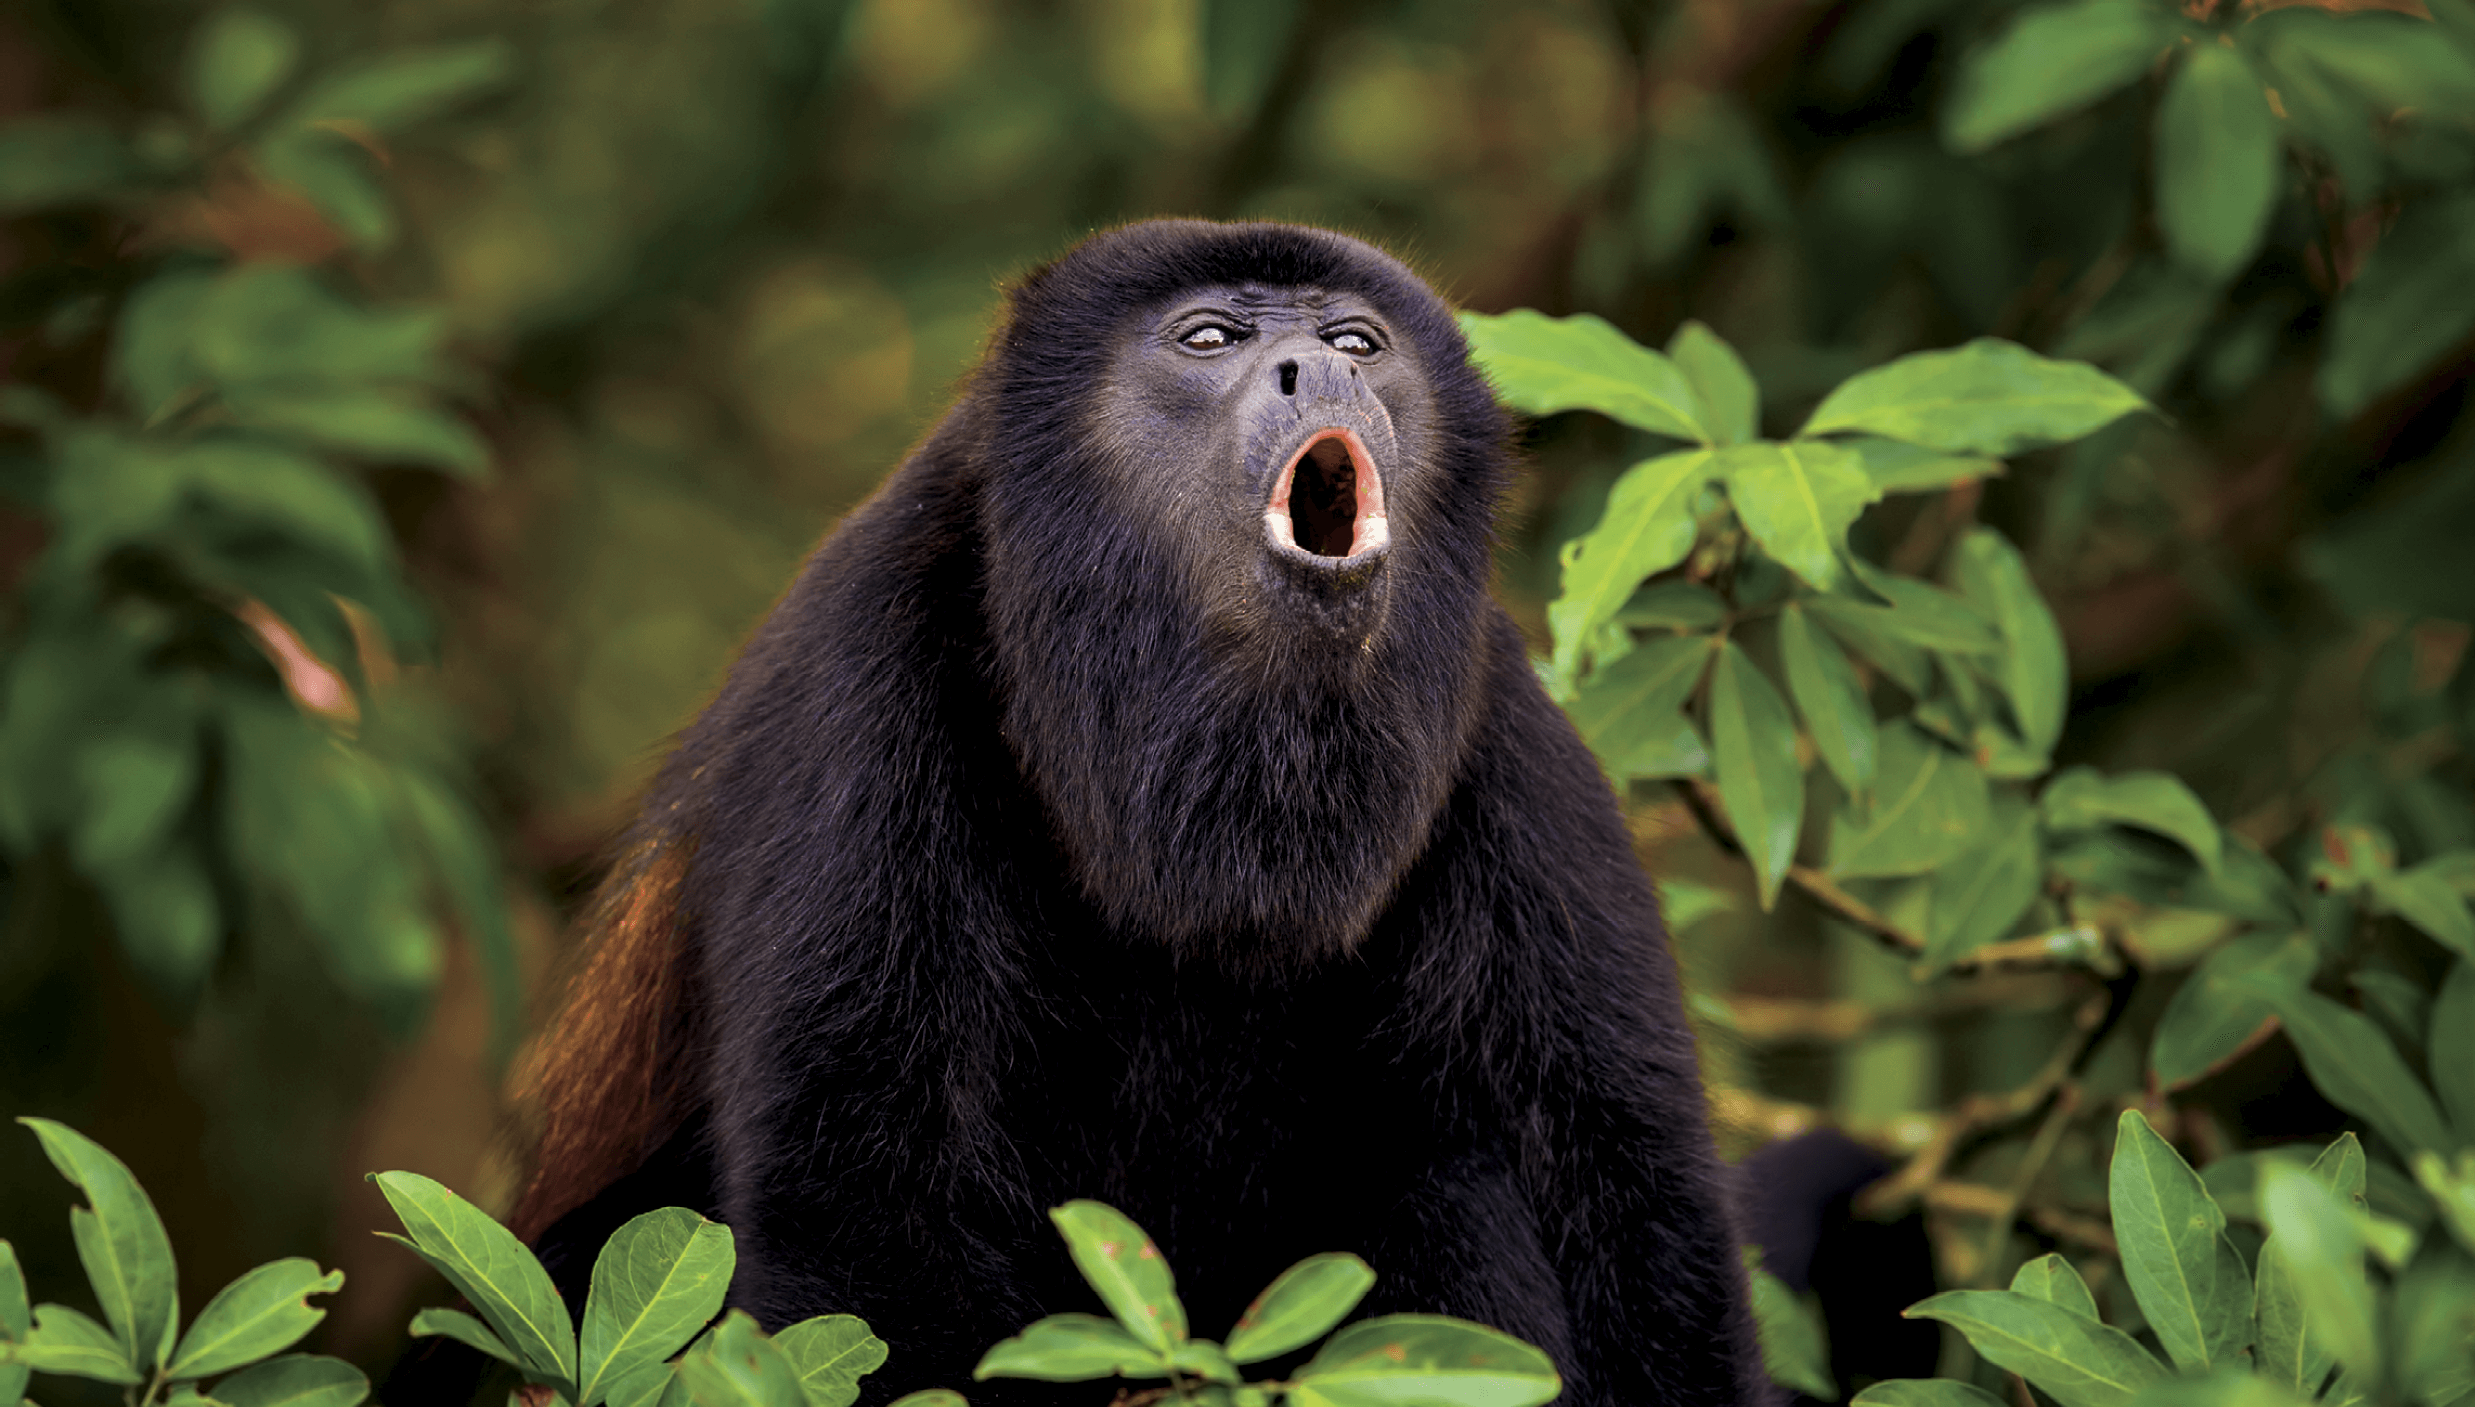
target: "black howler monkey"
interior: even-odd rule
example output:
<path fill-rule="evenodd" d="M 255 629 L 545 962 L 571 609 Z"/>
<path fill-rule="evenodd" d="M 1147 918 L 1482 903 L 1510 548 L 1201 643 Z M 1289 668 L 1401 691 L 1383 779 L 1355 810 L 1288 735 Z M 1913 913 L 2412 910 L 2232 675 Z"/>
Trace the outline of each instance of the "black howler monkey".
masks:
<path fill-rule="evenodd" d="M 1364 1310 L 1447 1312 L 1502 1327 L 1551 1353 L 1576 1404 L 1737 1404 L 1765 1396 L 1694 1054 L 1652 897 L 1601 772 L 1535 679 L 1519 634 L 1489 596 L 1491 513 L 1505 474 L 1507 427 L 1444 304 L 1400 263 L 1361 242 L 1309 228 L 1164 220 L 1101 233 L 1026 278 L 959 403 L 878 494 L 826 538 L 669 762 L 600 904 L 593 955 L 535 1071 L 544 1128 L 519 1222 L 577 1290 L 599 1241 L 626 1215 L 673 1200 L 703 1206 L 734 1228 L 741 1258 L 731 1297 L 773 1326 L 829 1310 L 861 1314 L 894 1349 L 868 1396 L 967 1382 L 978 1354 L 1040 1314 L 1092 1305 L 1042 1210 L 1074 1196 L 1113 1202 L 1159 1240 L 1199 1326 L 1224 1327 L 1275 1273 L 1310 1252 L 1355 1250 L 1381 1275 Z M 1049 1400 L 1043 1384 L 987 1383 L 975 1400 Z"/>

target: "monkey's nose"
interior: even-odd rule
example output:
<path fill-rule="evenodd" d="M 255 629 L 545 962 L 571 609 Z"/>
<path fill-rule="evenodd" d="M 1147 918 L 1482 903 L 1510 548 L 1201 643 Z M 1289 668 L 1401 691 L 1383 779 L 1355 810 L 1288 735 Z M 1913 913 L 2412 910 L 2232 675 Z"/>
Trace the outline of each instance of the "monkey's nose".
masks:
<path fill-rule="evenodd" d="M 1277 367 L 1280 392 L 1284 397 L 1295 397 L 1299 367 L 1296 360 L 1283 360 Z"/>

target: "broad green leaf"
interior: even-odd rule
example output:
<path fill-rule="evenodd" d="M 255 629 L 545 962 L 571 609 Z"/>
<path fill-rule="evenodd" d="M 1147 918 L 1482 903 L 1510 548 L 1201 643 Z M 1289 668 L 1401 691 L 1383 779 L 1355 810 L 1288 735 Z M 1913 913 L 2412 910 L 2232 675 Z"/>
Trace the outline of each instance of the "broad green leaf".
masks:
<path fill-rule="evenodd" d="M 2370 1288 L 2365 1278 L 2362 1239 L 2348 1206 L 2318 1178 L 2275 1159 L 2260 1164 L 2258 1200 L 2270 1241 L 2264 1251 L 2283 1257 L 2281 1286 L 2292 1290 L 2308 1339 L 2327 1346 L 2336 1359 L 2351 1370 L 2368 1374 L 2376 1372 L 2379 1353 Z M 2282 1368 L 2285 1334 L 2281 1328 L 2275 1348 L 2264 1324 L 2263 1346 L 2271 1348 L 2272 1361 Z M 2308 1395 L 2317 1383 L 2301 1389 Z M 2283 1381 L 2282 1370 L 2271 1375 Z"/>
<path fill-rule="evenodd" d="M 1741 358 L 1729 344 L 1698 320 L 1688 320 L 1677 329 L 1665 350 L 1668 357 L 1682 373 L 1697 397 L 1696 423 L 1709 428 L 1713 442 L 1722 445 L 1743 444 L 1758 438 L 1759 389 Z"/>
<path fill-rule="evenodd" d="M 1773 1382 L 1822 1401 L 1836 1401 L 1839 1392 L 1828 1368 L 1827 1344 L 1823 1328 L 1814 1311 L 1774 1274 L 1755 1266 L 1750 1275 L 1751 1306 L 1767 1375 Z"/>
<path fill-rule="evenodd" d="M 1881 492 L 1852 451 L 1828 442 L 1800 441 L 1738 445 L 1722 451 L 1713 460 L 1713 470 L 1724 477 L 1731 503 L 1741 523 L 1765 552 L 1818 589 L 1829 590 L 1842 579 L 1841 557 L 1847 527 Z"/>
<path fill-rule="evenodd" d="M 1723 642 L 1713 673 L 1709 701 L 1709 722 L 1720 794 L 1743 851 L 1754 868 L 1762 908 L 1769 910 L 1793 861 L 1802 820 L 1804 789 L 1796 754 L 1794 726 L 1785 704 L 1771 683 L 1734 642 Z"/>
<path fill-rule="evenodd" d="M 1932 877 L 1925 961 L 1936 968 L 1960 961 L 1977 949 L 2004 937 L 2035 900 L 2043 872 L 2034 813 L 2024 808 L 2006 826 L 1996 817 L 1995 828 L 1986 843 L 1941 866 Z"/>
<path fill-rule="evenodd" d="M 581 1331 L 577 1407 L 592 1407 L 618 1377 L 673 1356 L 720 1311 L 735 1265 L 735 1247 L 729 1229 L 682 1207 L 667 1207 L 634 1217 L 611 1236 L 596 1258 Z"/>
<path fill-rule="evenodd" d="M 2213 278 L 2226 279 L 2245 268 L 2259 249 L 2279 191 L 2282 141 L 2259 77 L 2232 44 L 2195 44 L 2167 87 L 2156 120 L 2155 209 L 2168 247 L 2178 260 Z"/>
<path fill-rule="evenodd" d="M 1410 1404 L 1448 1404 L 1452 1407 L 1537 1407 L 1557 1397 L 1563 1386 L 1549 1358 L 1536 1348 L 1492 1329 L 1443 1316 L 1391 1315 L 1350 1325 L 1334 1336 L 1291 1381 L 1287 1400 L 1297 1407 L 1406 1407 Z"/>
<path fill-rule="evenodd" d="M 2136 392 L 2091 365 L 2043 358 L 2012 342 L 1982 337 L 1955 349 L 1912 354 L 1849 379 L 1827 396 L 1798 433 L 1800 437 L 1844 433 L 1876 435 L 1944 452 L 2005 457 L 2033 448 L 2078 439 L 2148 404 Z"/>
<path fill-rule="evenodd" d="M 2061 1255 L 2050 1253 L 2025 1262 L 2015 1274 L 2009 1288 L 2013 1293 L 2025 1294 L 2094 1320 L 2101 1318 L 2093 1296 L 2077 1269 Z"/>
<path fill-rule="evenodd" d="M 2395 914 L 2463 957 L 2475 961 L 2475 912 L 2442 871 L 2419 865 L 2407 870 L 2372 877 L 2371 888 L 2376 905 L 2385 912 Z"/>
<path fill-rule="evenodd" d="M 32 1325 L 22 1343 L 0 1344 L 0 1356 L 38 1372 L 81 1377 L 119 1385 L 136 1384 L 144 1379 L 131 1354 L 112 1329 L 76 1310 L 55 1303 L 34 1306 Z"/>
<path fill-rule="evenodd" d="M 42 209 L 90 201 L 108 195 L 137 175 L 137 164 L 123 140 L 107 126 L 86 116 L 48 115 L 20 118 L 0 126 L 0 216 L 13 216 Z"/>
<path fill-rule="evenodd" d="M 1891 616 L 1882 628 L 1910 642 L 1938 651 L 1970 656 L 1999 654 L 2004 645 L 1993 618 L 1959 596 L 1922 581 L 1875 568 L 1853 556 L 1849 565 L 1866 590 L 1888 602 Z M 1811 604 L 1846 615 L 1850 604 L 1835 597 L 1816 598 Z"/>
<path fill-rule="evenodd" d="M 746 1312 L 733 1310 L 702 1340 L 682 1357 L 676 1370 L 691 1399 L 702 1407 L 718 1404 L 743 1407 L 807 1407 L 796 1369 Z"/>
<path fill-rule="evenodd" d="M 2366 1120 L 2400 1153 L 2454 1146 L 2438 1108 L 2393 1046 L 2371 1019 L 2312 992 L 2280 990 L 2265 980 L 2252 987 L 2277 1011 L 2314 1085 L 2335 1105 Z"/>
<path fill-rule="evenodd" d="M 2225 1234 L 2225 1218 L 2197 1175 L 2135 1109 L 2121 1113 L 2109 1173 L 2109 1203 L 2125 1275 L 2150 1326 L 2176 1365 L 2188 1373 L 2233 1364 L 2251 1341 L 2251 1283 L 2239 1255 Z"/>
<path fill-rule="evenodd" d="M 2475 192 L 2462 191 L 2411 203 L 2372 250 L 2329 314 L 2329 340 L 2316 385 L 2323 403 L 2336 417 L 2349 417 L 2381 395 L 2409 381 L 2475 328 Z"/>
<path fill-rule="evenodd" d="M 1854 1407 L 2003 1407 L 2003 1400 L 1972 1384 L 1949 1379 L 1895 1379 L 1875 1382 L 1856 1394 L 1851 1400 Z"/>
<path fill-rule="evenodd" d="M 1375 1273 L 1358 1257 L 1343 1253 L 1326 1253 L 1307 1258 L 1282 1273 L 1251 1303 L 1227 1337 L 1226 1350 L 1232 1360 L 1243 1365 L 1273 1358 L 1308 1344 L 1342 1321 L 1375 1282 Z"/>
<path fill-rule="evenodd" d="M 339 129 L 326 126 L 296 126 L 279 130 L 256 145 L 256 166 L 270 181 L 298 192 L 348 243 L 363 249 L 383 249 L 393 242 L 398 229 L 394 205 L 379 179 L 373 154 Z"/>
<path fill-rule="evenodd" d="M 2246 934 L 2213 950 L 2175 992 L 2159 1019 L 2150 1048 L 2150 1064 L 2160 1089 L 2171 1091 L 2194 1082 L 2247 1047 L 2275 1019 L 2275 1010 L 2258 989 L 2264 983 L 2290 993 L 2303 991 L 2317 964 L 2318 951 L 2307 931 L 2269 932 Z"/>
<path fill-rule="evenodd" d="M 191 57 L 188 80 L 192 100 L 206 126 L 217 131 L 229 130 L 254 114 L 276 87 L 292 74 L 300 49 L 298 35 L 285 23 L 256 9 L 236 8 L 216 12 L 202 26 Z"/>
<path fill-rule="evenodd" d="M 121 1161 L 99 1145 L 59 1123 L 47 1119 L 21 1118 L 19 1122 L 35 1132 L 54 1167 L 88 1196 L 90 1206 L 72 1209 L 71 1224 L 79 1255 L 97 1299 L 128 1362 L 148 1371 L 161 1366 L 178 1318 L 175 1264 L 166 1232 L 149 1198 Z"/>
<path fill-rule="evenodd" d="M 368 1397 L 368 1380 L 354 1365 L 337 1358 L 319 1355 L 296 1354 L 270 1359 L 217 1382 L 212 1396 L 229 1407 L 356 1407 Z"/>
<path fill-rule="evenodd" d="M 2306 1170 L 2350 1206 L 2362 1207 L 2369 1196 L 2369 1164 L 2359 1139 L 2350 1131 L 2342 1134 L 2314 1157 Z"/>
<path fill-rule="evenodd" d="M 1679 710 L 1699 684 L 1719 643 L 1717 636 L 1681 636 L 1649 641 L 1614 663 L 1595 672 L 1568 708 L 1576 728 L 1609 771 L 1620 779 L 1628 775 L 1625 764 L 1644 744 L 1661 744 L 1683 720 Z"/>
<path fill-rule="evenodd" d="M 1873 437 L 1858 437 L 1842 442 L 1846 448 L 1857 455 L 1868 475 L 1884 493 L 1916 492 L 1942 488 L 1958 482 L 2000 475 L 2005 467 L 2000 460 L 1976 455 L 1957 455 L 1895 440 Z"/>
<path fill-rule="evenodd" d="M 1140 1341 L 1164 1353 L 1185 1342 L 1188 1331 L 1184 1308 L 1175 1293 L 1173 1273 L 1154 1242 L 1130 1219 L 1103 1203 L 1078 1199 L 1051 1210 L 1050 1218 L 1066 1241 L 1079 1270 L 1126 1329 Z"/>
<path fill-rule="evenodd" d="M 408 1325 L 408 1333 L 413 1336 L 441 1336 L 453 1339 L 490 1356 L 519 1367 L 523 1367 L 514 1352 L 477 1318 L 462 1311 L 440 1308 L 430 1308 L 418 1311 Z"/>
<path fill-rule="evenodd" d="M 2308 1330 L 2294 1270 L 2289 1264 L 2278 1241 L 2272 1236 L 2258 1251 L 2252 1311 L 2255 1342 L 2255 1371 L 2267 1380 L 2308 1399 L 2327 1378 L 2333 1360 L 2323 1339 Z"/>
<path fill-rule="evenodd" d="M 1991 44 L 1963 59 L 1956 90 L 1944 111 L 1943 132 L 1950 145 L 1961 152 L 1979 151 L 2103 98 L 2137 79 L 2171 40 L 2173 32 L 2165 15 L 2130 0 L 2078 0 L 2074 3 L 2045 5 L 2025 12 Z"/>
<path fill-rule="evenodd" d="M 2067 710 L 2068 662 L 2059 626 L 2035 587 L 2019 551 L 1993 529 L 1975 528 L 1962 539 L 1955 560 L 1963 597 L 1994 621 L 2005 643 L 1998 678 L 2020 724 L 2025 742 L 2037 752 L 2050 754 L 2060 735 Z"/>
<path fill-rule="evenodd" d="M 476 434 L 460 420 L 404 396 L 358 387 L 287 393 L 257 392 L 231 398 L 232 412 L 246 424 L 286 434 L 327 449 L 383 461 L 422 465 L 473 478 L 488 465 L 488 451 Z"/>
<path fill-rule="evenodd" d="M 1717 438 L 1699 419 L 1699 400 L 1684 373 L 1670 359 L 1637 343 L 1599 317 L 1586 313 L 1558 319 L 1527 308 L 1498 316 L 1463 312 L 1460 321 L 1475 360 L 1507 407 L 1534 416 L 1579 409 L 1592 410 L 1644 430 L 1706 445 Z"/>
<path fill-rule="evenodd" d="M 408 1231 L 409 1237 L 396 1237 L 439 1271 L 474 1307 L 530 1373 L 557 1384 L 573 1401 L 576 1377 L 576 1333 L 566 1305 L 532 1252 L 488 1215 L 432 1179 L 411 1172 L 393 1171 L 371 1175 Z"/>
<path fill-rule="evenodd" d="M 1905 1316 L 1938 1320 L 1956 1327 L 1981 1356 L 1998 1366 L 2017 1373 L 2067 1407 L 2118 1407 L 2142 1388 L 2168 1378 L 2168 1370 L 2124 1332 L 2039 1299 L 2006 1291 L 1954 1291 L 1938 1294 L 1904 1311 Z"/>
<path fill-rule="evenodd" d="M 1711 750 L 1692 721 L 1678 714 L 1650 730 L 1615 763 L 1615 775 L 1621 779 L 1709 778 L 1712 770 Z"/>
<path fill-rule="evenodd" d="M 1716 628 L 1726 618 L 1726 605 L 1717 593 L 1704 586 L 1689 581 L 1668 581 L 1647 586 L 1636 592 L 1617 613 L 1616 620 L 1627 627 L 1703 631 Z"/>
<path fill-rule="evenodd" d="M 865 1322 L 852 1315 L 840 1314 L 805 1319 L 775 1335 L 773 1341 L 797 1372 L 810 1407 L 847 1407 L 858 1398 L 860 1378 L 882 1366 L 889 1354 L 888 1345 L 871 1333 Z"/>
<path fill-rule="evenodd" d="M 296 125 L 353 124 L 383 135 L 411 126 L 504 82 L 513 72 L 513 50 L 501 40 L 486 40 L 421 49 L 400 50 L 332 74 L 314 84 L 287 114 Z"/>
<path fill-rule="evenodd" d="M 1832 817 L 1827 869 L 1839 878 L 1887 877 L 1926 874 L 1959 855 L 1980 839 L 1990 810 L 1985 776 L 1967 759 L 1940 745 L 1907 721 L 1897 721 L 1880 730 L 1880 761 L 1870 809 L 1849 801 Z"/>
<path fill-rule="evenodd" d="M 1692 505 L 1711 472 L 1712 454 L 1705 449 L 1664 455 L 1632 466 L 1615 482 L 1598 525 L 1562 548 L 1560 596 L 1549 608 L 1558 673 L 1568 679 L 1578 671 L 1580 647 L 1605 621 L 1613 618 L 1644 578 L 1677 565 L 1690 553 L 1699 530 Z"/>
<path fill-rule="evenodd" d="M 972 1372 L 975 1382 L 994 1377 L 1030 1378 L 1048 1381 L 1075 1381 L 1113 1376 L 1164 1377 L 1171 1371 L 1168 1350 L 1143 1343 L 1118 1322 L 1092 1315 L 1071 1313 L 1047 1316 L 990 1348 Z"/>
<path fill-rule="evenodd" d="M 2164 835 L 2185 846 L 2210 872 L 2219 869 L 2223 852 L 2222 834 L 2207 809 L 2182 781 L 2167 773 L 2151 771 L 2127 772 L 2108 778 L 2087 767 L 2071 767 L 2053 778 L 2039 798 L 2045 824 L 2054 831 L 2072 831 L 2109 823 L 2129 825 Z"/>
<path fill-rule="evenodd" d="M 174 1378 L 209 1377 L 289 1348 L 325 1318 L 326 1310 L 308 1305 L 308 1295 L 334 1293 L 345 1283 L 343 1271 L 321 1272 L 314 1261 L 296 1256 L 261 1265 L 231 1282 L 205 1306 L 182 1339 L 167 1371 Z"/>
<path fill-rule="evenodd" d="M 1879 735 L 1866 690 L 1849 660 L 1832 638 L 1813 627 L 1800 607 L 1791 603 L 1781 614 L 1780 648 L 1791 693 L 1820 757 L 1850 794 L 1863 794 L 1872 784 L 1880 748 Z"/>
<path fill-rule="evenodd" d="M 2458 1136 L 2460 1146 L 2475 1147 L 2475 961 L 2462 959 L 2454 963 L 2433 1004 L 2427 1041 L 2434 1090 Z"/>

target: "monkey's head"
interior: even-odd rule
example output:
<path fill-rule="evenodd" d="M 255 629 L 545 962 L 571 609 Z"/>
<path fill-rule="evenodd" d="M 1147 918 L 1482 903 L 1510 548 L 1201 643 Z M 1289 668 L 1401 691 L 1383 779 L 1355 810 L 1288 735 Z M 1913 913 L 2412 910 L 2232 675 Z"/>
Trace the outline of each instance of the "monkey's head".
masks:
<path fill-rule="evenodd" d="M 1259 964 L 1341 950 L 1357 942 L 1430 831 L 1469 735 L 1505 426 L 1444 303 L 1394 258 L 1346 236 L 1295 227 L 1164 220 L 1097 235 L 1022 283 L 973 393 L 987 478 L 988 612 L 1006 685 L 1008 738 L 1049 808 L 1084 891 L 1121 927 Z"/>

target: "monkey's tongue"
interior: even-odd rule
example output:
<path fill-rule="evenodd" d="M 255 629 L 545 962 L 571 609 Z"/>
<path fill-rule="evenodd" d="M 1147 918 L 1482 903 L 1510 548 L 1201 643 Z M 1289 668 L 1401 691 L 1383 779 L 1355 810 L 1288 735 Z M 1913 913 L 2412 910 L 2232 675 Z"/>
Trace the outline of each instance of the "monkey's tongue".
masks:
<path fill-rule="evenodd" d="M 1281 544 L 1327 558 L 1345 558 L 1388 545 L 1389 535 L 1379 476 L 1359 437 L 1347 430 L 1331 429 L 1314 436 L 1283 468 L 1265 515 L 1267 530 Z"/>

